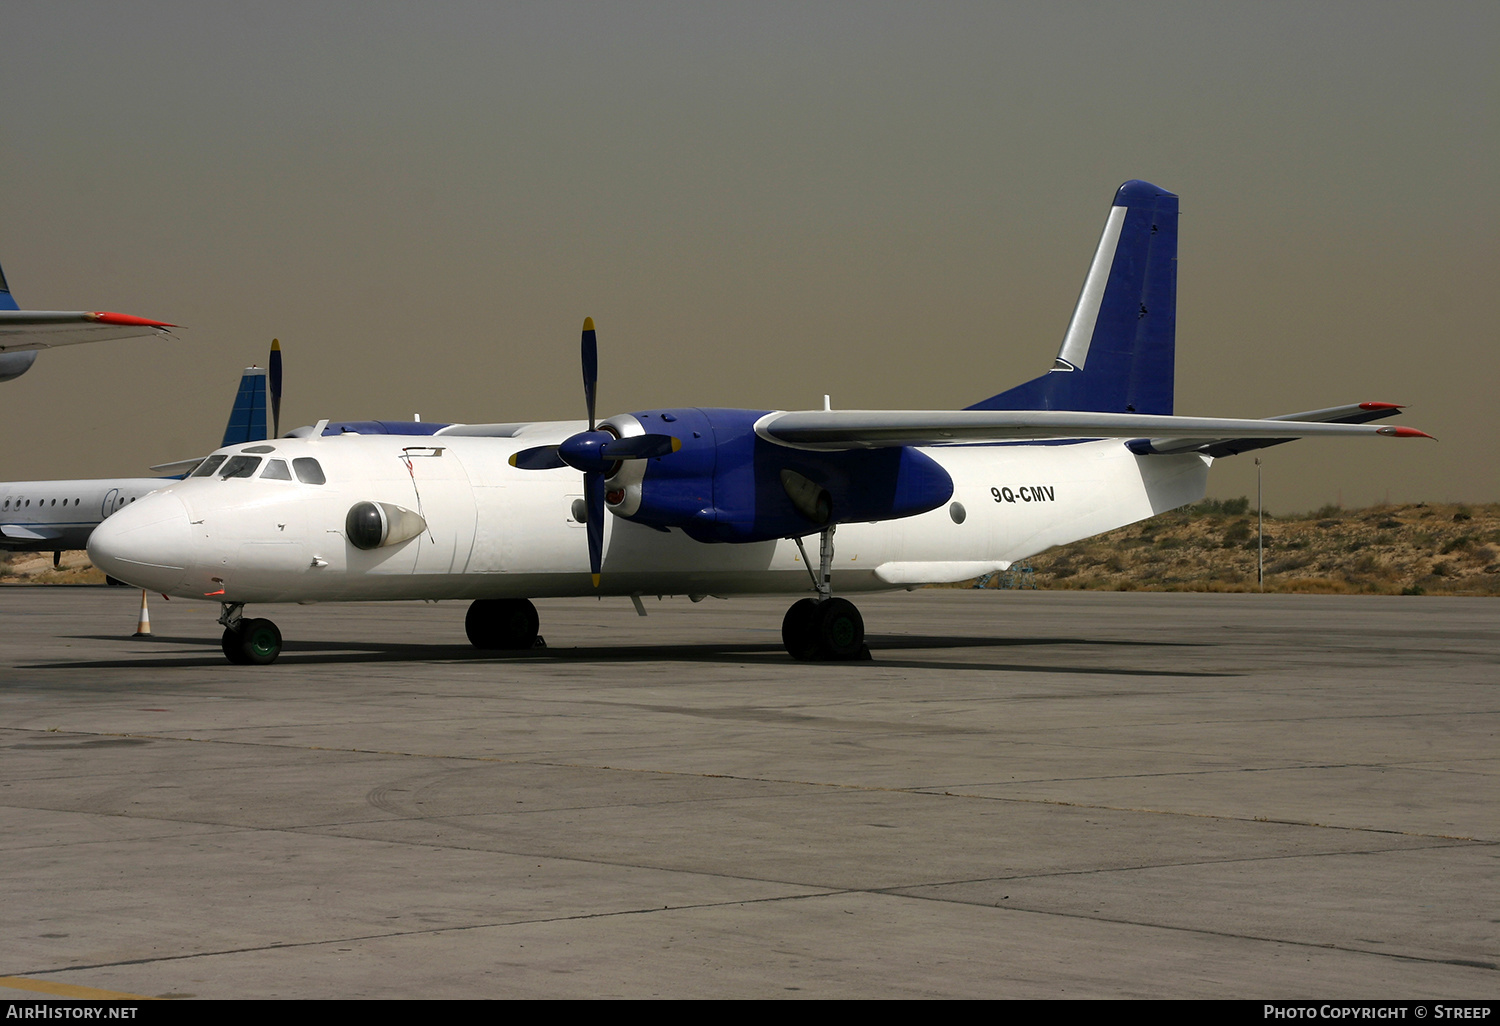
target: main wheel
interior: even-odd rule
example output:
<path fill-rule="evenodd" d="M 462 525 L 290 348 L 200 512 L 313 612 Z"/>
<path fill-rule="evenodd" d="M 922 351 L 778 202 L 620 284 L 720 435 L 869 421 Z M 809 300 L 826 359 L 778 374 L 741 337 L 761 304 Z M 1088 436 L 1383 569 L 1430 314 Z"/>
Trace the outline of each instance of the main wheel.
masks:
<path fill-rule="evenodd" d="M 226 628 L 221 639 L 221 646 L 227 658 L 236 665 L 268 665 L 276 660 L 283 647 L 280 631 L 274 623 L 267 619 L 241 619 L 236 628 Z"/>
<path fill-rule="evenodd" d="M 523 650 L 532 648 L 538 635 L 539 617 L 535 607 L 528 599 L 500 599 L 496 600 L 474 600 L 467 611 L 465 625 L 467 637 L 476 648 L 487 650 Z"/>
<path fill-rule="evenodd" d="M 803 598 L 790 607 L 784 617 L 782 628 L 783 643 L 787 651 L 793 658 L 804 661 L 815 659 L 819 656 L 816 634 L 816 621 L 821 605 L 813 598 Z"/>
<path fill-rule="evenodd" d="M 840 598 L 831 598 L 821 604 L 817 611 L 816 628 L 816 639 L 819 658 L 834 660 L 849 660 L 858 658 L 864 650 L 864 626 L 861 614 L 850 601 Z"/>

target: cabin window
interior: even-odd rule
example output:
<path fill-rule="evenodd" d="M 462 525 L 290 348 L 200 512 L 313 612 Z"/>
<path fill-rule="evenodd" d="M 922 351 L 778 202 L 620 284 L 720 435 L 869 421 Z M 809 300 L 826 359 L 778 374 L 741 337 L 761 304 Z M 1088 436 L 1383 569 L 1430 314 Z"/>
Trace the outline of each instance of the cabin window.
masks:
<path fill-rule="evenodd" d="M 261 479 L 291 481 L 291 474 L 285 460 L 279 459 L 269 459 Z"/>
<path fill-rule="evenodd" d="M 303 483 L 318 485 L 326 484 L 326 479 L 317 460 L 312 458 L 303 457 L 294 459 L 293 464 L 298 480 Z"/>
<path fill-rule="evenodd" d="M 226 480 L 232 478 L 244 478 L 251 477 L 262 461 L 260 457 L 254 456 L 237 455 L 231 457 L 226 461 L 220 474 L 221 480 Z"/>
<path fill-rule="evenodd" d="M 209 456 L 201 465 L 192 472 L 191 477 L 204 477 L 211 476 L 218 467 L 227 458 L 224 454 Z"/>

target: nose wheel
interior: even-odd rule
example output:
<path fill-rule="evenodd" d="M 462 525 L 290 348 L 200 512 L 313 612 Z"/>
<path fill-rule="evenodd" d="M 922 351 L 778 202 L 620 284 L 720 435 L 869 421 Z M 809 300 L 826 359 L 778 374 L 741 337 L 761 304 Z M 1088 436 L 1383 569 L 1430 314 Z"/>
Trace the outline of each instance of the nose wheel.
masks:
<path fill-rule="evenodd" d="M 237 627 L 226 627 L 221 638 L 221 647 L 229 661 L 237 665 L 268 665 L 276 660 L 282 649 L 282 637 L 278 628 L 271 620 L 260 618 L 242 619 Z"/>
<path fill-rule="evenodd" d="M 242 616 L 243 605 L 226 603 L 219 621 L 225 627 L 221 640 L 221 647 L 227 659 L 235 665 L 268 665 L 276 660 L 282 649 L 282 637 L 278 627 L 271 620 L 260 618 L 246 618 Z"/>
<path fill-rule="evenodd" d="M 834 527 L 830 526 L 821 531 L 819 572 L 812 577 L 819 597 L 801 599 L 788 610 L 783 620 L 782 633 L 785 648 L 792 657 L 801 661 L 870 659 L 869 651 L 864 642 L 864 626 L 861 614 L 853 602 L 831 596 L 831 572 Z M 810 573 L 812 569 L 801 539 L 794 538 Z"/>

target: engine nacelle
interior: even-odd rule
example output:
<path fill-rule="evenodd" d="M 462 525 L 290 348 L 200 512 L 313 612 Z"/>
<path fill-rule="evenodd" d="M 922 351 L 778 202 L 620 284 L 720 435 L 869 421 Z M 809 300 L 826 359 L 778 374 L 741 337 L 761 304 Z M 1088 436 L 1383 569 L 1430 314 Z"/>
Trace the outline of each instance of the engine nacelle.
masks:
<path fill-rule="evenodd" d="M 678 528 L 699 541 L 748 542 L 805 535 L 831 524 L 885 520 L 917 515 L 947 503 L 954 487 L 945 469 L 915 448 L 854 449 L 834 452 L 799 450 L 765 441 L 753 429 L 765 411 L 702 409 L 672 409 L 612 418 L 607 423 L 624 437 L 646 433 L 666 433 L 680 438 L 682 449 L 664 457 L 623 461 L 606 483 L 606 507 L 619 517 L 659 529 Z"/>
<path fill-rule="evenodd" d="M 0 353 L 0 382 L 11 380 L 23 374 L 31 368 L 38 354 L 34 349 L 20 352 L 6 353 Z"/>
<path fill-rule="evenodd" d="M 427 526 L 423 517 L 418 513 L 390 503 L 363 501 L 352 506 L 346 517 L 345 532 L 348 539 L 356 548 L 367 550 L 399 544 L 423 533 Z"/>

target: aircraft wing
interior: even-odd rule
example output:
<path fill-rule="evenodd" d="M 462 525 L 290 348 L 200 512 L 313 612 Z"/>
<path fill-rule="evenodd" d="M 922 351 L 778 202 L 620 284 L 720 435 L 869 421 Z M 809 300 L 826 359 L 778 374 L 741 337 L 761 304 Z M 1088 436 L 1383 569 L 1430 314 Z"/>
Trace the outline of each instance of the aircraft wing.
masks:
<path fill-rule="evenodd" d="M 89 342 L 164 334 L 177 325 L 130 315 L 100 311 L 54 311 L 0 310 L 0 353 L 31 351 Z"/>
<path fill-rule="evenodd" d="M 1176 451 L 1197 451 L 1209 446 L 1253 440 L 1284 441 L 1293 438 L 1363 436 L 1432 437 L 1416 429 L 1360 423 L 1294 420 L 1295 414 L 1283 419 L 1235 419 L 1045 410 L 879 411 L 827 410 L 771 413 L 759 419 L 754 430 L 768 441 L 799 449 L 834 450 L 1044 439 L 1125 438 L 1151 445 L 1160 440 L 1190 440 L 1193 445 Z M 1348 411 L 1348 406 L 1313 414 Z M 1143 454 L 1162 450 L 1147 448 Z"/>
<path fill-rule="evenodd" d="M 1193 451 L 1217 458 L 1294 441 L 1297 434 L 1274 438 L 1250 437 L 1179 439 L 1159 437 L 1132 440 L 1126 445 L 1139 455 L 1179 453 Z M 1271 421 L 1281 421 L 1360 424 L 1400 414 L 1402 407 L 1397 404 L 1378 402 L 1367 402 L 1330 408 L 1276 416 L 1267 419 Z M 1397 434 L 1411 434 L 1409 430 Z"/>
<path fill-rule="evenodd" d="M 54 528 L 40 525 L 26 525 L 13 524 L 9 525 L 0 525 L 0 537 L 14 541 L 20 541 L 33 542 L 54 540 L 61 537 L 62 532 Z"/>

